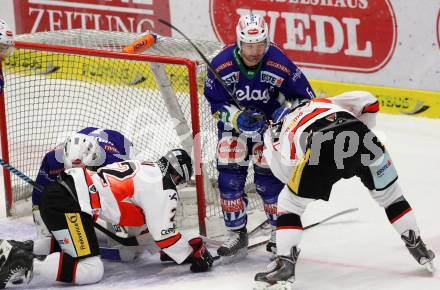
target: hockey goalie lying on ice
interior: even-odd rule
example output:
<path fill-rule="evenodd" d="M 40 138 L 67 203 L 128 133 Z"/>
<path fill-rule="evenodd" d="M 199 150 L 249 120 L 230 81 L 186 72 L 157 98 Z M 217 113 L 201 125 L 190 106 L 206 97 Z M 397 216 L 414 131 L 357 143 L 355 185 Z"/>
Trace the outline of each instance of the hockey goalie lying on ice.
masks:
<path fill-rule="evenodd" d="M 186 241 L 176 227 L 174 219 L 178 201 L 177 187 L 185 185 L 190 179 L 193 172 L 191 158 L 184 150 L 178 149 L 169 152 L 156 162 L 141 162 L 132 160 L 115 163 L 101 168 L 95 173 L 84 168 L 71 168 L 60 174 L 56 182 L 50 183 L 46 188 L 40 204 L 40 211 L 42 219 L 53 236 L 47 239 L 45 246 L 42 240 L 38 240 L 38 245 L 31 241 L 21 242 L 10 240 L 2 240 L 0 246 L 0 288 L 4 288 L 8 285 L 30 282 L 33 273 L 43 275 L 47 281 L 58 281 L 81 285 L 99 282 L 103 278 L 104 268 L 100 256 L 99 244 L 94 228 L 94 223 L 98 217 L 112 224 L 130 227 L 146 226 L 155 243 L 163 251 L 162 257 L 174 260 L 177 264 L 190 263 L 191 272 L 200 272 L 209 271 L 214 260 L 199 237 Z M 34 252 L 41 253 L 43 247 L 47 248 L 47 257 L 41 261 L 34 258 Z"/>

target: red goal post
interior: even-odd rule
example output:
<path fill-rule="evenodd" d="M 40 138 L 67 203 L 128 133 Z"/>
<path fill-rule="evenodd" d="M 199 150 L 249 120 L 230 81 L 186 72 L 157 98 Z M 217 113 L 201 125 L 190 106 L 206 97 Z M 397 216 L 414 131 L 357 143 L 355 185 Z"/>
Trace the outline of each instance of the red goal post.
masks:
<path fill-rule="evenodd" d="M 122 48 L 142 36 L 128 33 L 87 30 L 44 32 L 18 36 L 14 52 L 3 64 L 5 79 L 5 89 L 4 98 L 0 99 L 0 131 L 3 159 L 35 180 L 43 155 L 62 142 L 67 134 L 89 126 L 118 130 L 132 140 L 136 148 L 141 149 L 150 160 L 156 160 L 170 149 L 180 147 L 193 152 L 196 175 L 195 185 L 181 194 L 182 208 L 178 209 L 181 213 L 183 222 L 197 223 L 201 233 L 205 234 L 207 230 L 206 222 L 209 218 L 218 219 L 222 214 L 216 185 L 217 177 L 215 161 L 217 127 L 202 92 L 206 67 L 191 46 L 184 40 L 159 36 L 156 44 L 141 54 L 121 53 Z M 14 203 L 30 197 L 31 189 L 19 179 L 5 171 L 5 188 L 8 207 L 14 215 Z M 197 45 L 208 58 L 214 56 L 222 46 L 217 42 L 195 41 Z M 250 194 L 250 208 L 261 208 L 261 202 Z M 251 184 L 252 176 L 247 182 Z"/>

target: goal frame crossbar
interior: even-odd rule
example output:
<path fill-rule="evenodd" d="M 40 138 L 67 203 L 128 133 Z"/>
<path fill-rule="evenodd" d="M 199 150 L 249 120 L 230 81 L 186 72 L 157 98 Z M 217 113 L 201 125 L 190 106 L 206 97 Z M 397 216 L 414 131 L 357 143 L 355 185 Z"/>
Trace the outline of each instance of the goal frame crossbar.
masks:
<path fill-rule="evenodd" d="M 16 41 L 15 48 L 58 53 L 65 53 L 75 55 L 80 55 L 90 57 L 105 57 L 115 59 L 120 59 L 147 62 L 181 65 L 186 67 L 188 71 L 188 77 L 189 99 L 191 114 L 191 121 L 195 172 L 198 218 L 200 234 L 206 235 L 206 224 L 205 220 L 206 214 L 206 206 L 203 173 L 203 168 L 201 148 L 201 141 L 199 137 L 200 131 L 199 106 L 197 80 L 197 61 L 181 57 L 174 57 L 155 55 L 127 53 L 112 51 L 93 49 L 60 45 L 44 44 Z M 6 116 L 6 103 L 4 93 L 0 93 L 0 140 L 2 157 L 4 161 L 9 163 L 9 157 Z M 9 215 L 13 202 L 13 197 L 10 172 L 3 168 L 3 174 L 5 186 L 5 194 L 7 215 Z M 5 87 L 9 84 L 5 83 Z"/>

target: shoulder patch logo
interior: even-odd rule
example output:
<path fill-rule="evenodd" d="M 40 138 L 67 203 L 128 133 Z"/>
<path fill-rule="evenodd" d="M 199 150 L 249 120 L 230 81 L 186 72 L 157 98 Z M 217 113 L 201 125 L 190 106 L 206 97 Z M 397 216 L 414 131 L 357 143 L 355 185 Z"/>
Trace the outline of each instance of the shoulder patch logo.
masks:
<path fill-rule="evenodd" d="M 260 81 L 263 82 L 271 84 L 273 86 L 280 87 L 282 84 L 284 80 L 285 79 L 281 77 L 268 71 L 261 71 L 260 77 Z"/>

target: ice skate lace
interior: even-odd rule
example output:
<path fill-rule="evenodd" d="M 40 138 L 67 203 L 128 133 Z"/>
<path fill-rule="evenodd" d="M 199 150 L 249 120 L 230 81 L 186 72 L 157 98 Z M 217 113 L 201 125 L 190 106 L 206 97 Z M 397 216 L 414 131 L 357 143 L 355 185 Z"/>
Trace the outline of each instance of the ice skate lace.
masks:
<path fill-rule="evenodd" d="M 239 233 L 232 231 L 228 231 L 226 234 L 225 239 L 225 243 L 224 241 L 223 247 L 225 247 L 229 248 L 234 247 L 238 244 L 240 240 L 240 236 Z"/>

